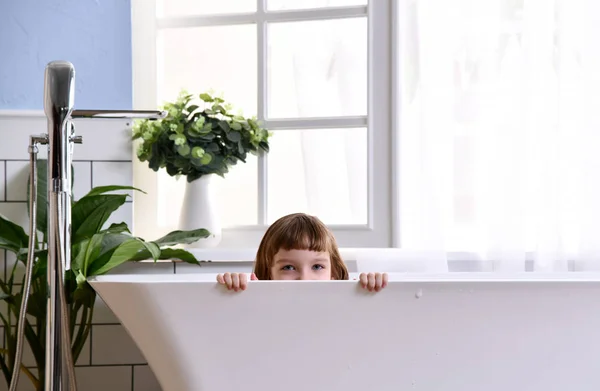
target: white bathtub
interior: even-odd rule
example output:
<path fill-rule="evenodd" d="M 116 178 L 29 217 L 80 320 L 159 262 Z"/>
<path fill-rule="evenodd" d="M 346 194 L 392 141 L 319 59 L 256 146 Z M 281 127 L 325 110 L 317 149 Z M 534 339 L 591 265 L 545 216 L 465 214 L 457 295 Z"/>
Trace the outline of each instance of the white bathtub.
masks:
<path fill-rule="evenodd" d="M 377 294 L 364 293 L 354 281 L 308 282 L 259 281 L 250 283 L 247 291 L 239 293 L 229 292 L 216 284 L 214 274 L 112 275 L 92 278 L 90 283 L 125 326 L 145 356 L 165 391 L 397 391 L 401 390 L 452 391 L 572 391 L 599 390 L 600 383 L 600 274 L 575 273 L 542 275 L 530 273 L 506 275 L 471 273 L 465 274 L 449 273 L 441 275 L 391 274 L 389 287 Z"/>

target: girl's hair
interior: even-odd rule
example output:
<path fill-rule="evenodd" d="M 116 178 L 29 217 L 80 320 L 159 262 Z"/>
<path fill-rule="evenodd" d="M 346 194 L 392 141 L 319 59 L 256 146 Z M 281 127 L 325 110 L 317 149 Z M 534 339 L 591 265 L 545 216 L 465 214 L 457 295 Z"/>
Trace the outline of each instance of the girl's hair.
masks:
<path fill-rule="evenodd" d="M 272 280 L 271 269 L 275 256 L 280 249 L 287 250 L 308 250 L 318 252 L 327 252 L 330 257 L 332 272 L 332 280 L 349 280 L 349 273 L 340 255 L 335 238 L 331 231 L 327 228 L 323 222 L 316 217 L 301 213 L 295 213 L 280 218 L 269 227 L 262 239 L 258 249 L 254 267 L 254 272 L 259 280 Z"/>

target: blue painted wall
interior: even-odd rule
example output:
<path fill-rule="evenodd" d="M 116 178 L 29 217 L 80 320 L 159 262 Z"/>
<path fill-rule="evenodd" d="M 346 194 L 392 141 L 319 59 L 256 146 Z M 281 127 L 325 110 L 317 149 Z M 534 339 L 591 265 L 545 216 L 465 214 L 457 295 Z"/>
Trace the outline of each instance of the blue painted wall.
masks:
<path fill-rule="evenodd" d="M 80 109 L 130 109 L 132 105 L 131 0 L 0 0 L 0 109 L 43 109 L 43 84 L 44 70 L 47 63 L 54 60 L 64 60 L 72 62 L 76 71 L 76 83 L 75 106 Z"/>

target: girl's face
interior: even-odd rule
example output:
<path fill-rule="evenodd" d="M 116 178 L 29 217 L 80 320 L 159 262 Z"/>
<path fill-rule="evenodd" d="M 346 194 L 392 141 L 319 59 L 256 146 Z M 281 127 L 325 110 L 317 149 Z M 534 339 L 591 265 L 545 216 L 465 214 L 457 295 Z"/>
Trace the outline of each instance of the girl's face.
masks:
<path fill-rule="evenodd" d="M 285 250 L 281 249 L 274 255 L 273 265 L 271 269 L 271 275 L 273 280 L 331 280 L 332 276 L 331 262 L 329 253 L 325 252 L 316 252 L 308 250 Z"/>

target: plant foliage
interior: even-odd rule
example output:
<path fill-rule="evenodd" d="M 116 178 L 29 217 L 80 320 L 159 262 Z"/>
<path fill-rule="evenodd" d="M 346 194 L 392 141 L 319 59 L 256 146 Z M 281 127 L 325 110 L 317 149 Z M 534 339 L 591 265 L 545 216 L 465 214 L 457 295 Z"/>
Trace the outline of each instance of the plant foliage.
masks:
<path fill-rule="evenodd" d="M 187 244 L 209 236 L 209 232 L 204 229 L 172 232 L 154 241 L 149 241 L 133 236 L 124 222 L 107 225 L 110 216 L 126 202 L 128 194 L 115 192 L 126 190 L 139 190 L 132 187 L 122 186 L 103 186 L 93 188 L 89 193 L 72 203 L 71 250 L 71 269 L 67 271 L 66 286 L 68 304 L 70 312 L 70 329 L 73 357 L 76 362 L 90 333 L 96 294 L 87 281 L 88 277 L 104 274 L 126 262 L 150 259 L 178 259 L 190 263 L 198 264 L 197 259 L 186 250 L 172 247 L 179 244 Z M 22 365 L 22 369 L 37 390 L 43 390 L 44 385 L 47 288 L 47 226 L 46 221 L 47 211 L 46 160 L 38 160 L 37 216 L 44 216 L 37 219 L 36 237 L 43 238 L 36 241 L 36 246 L 29 301 L 27 310 L 28 316 L 24 335 L 33 355 L 37 370 L 30 370 Z M 7 313 L 0 312 L 0 320 L 4 328 L 5 349 L 0 349 L 0 369 L 8 384 L 11 378 L 16 349 L 16 328 L 24 286 L 24 277 L 17 272 L 24 269 L 27 258 L 29 237 L 23 228 L 0 215 L 0 251 L 5 250 L 16 259 L 12 267 L 7 266 L 6 278 L 0 278 L 0 299 L 7 304 Z"/>
<path fill-rule="evenodd" d="M 199 94 L 200 102 L 195 102 L 194 96 L 182 91 L 176 101 L 165 104 L 163 108 L 169 115 L 164 119 L 156 121 L 142 120 L 136 123 L 133 130 L 133 140 L 141 139 L 142 141 L 137 150 L 137 155 L 141 162 L 146 162 L 154 172 L 164 167 L 170 176 L 186 176 L 189 183 L 204 175 L 215 174 L 224 177 L 231 167 L 241 161 L 245 163 L 248 153 L 257 154 L 262 151 L 268 152 L 270 132 L 262 128 L 255 117 L 247 118 L 231 113 L 231 106 L 221 98 L 205 93 Z"/>

